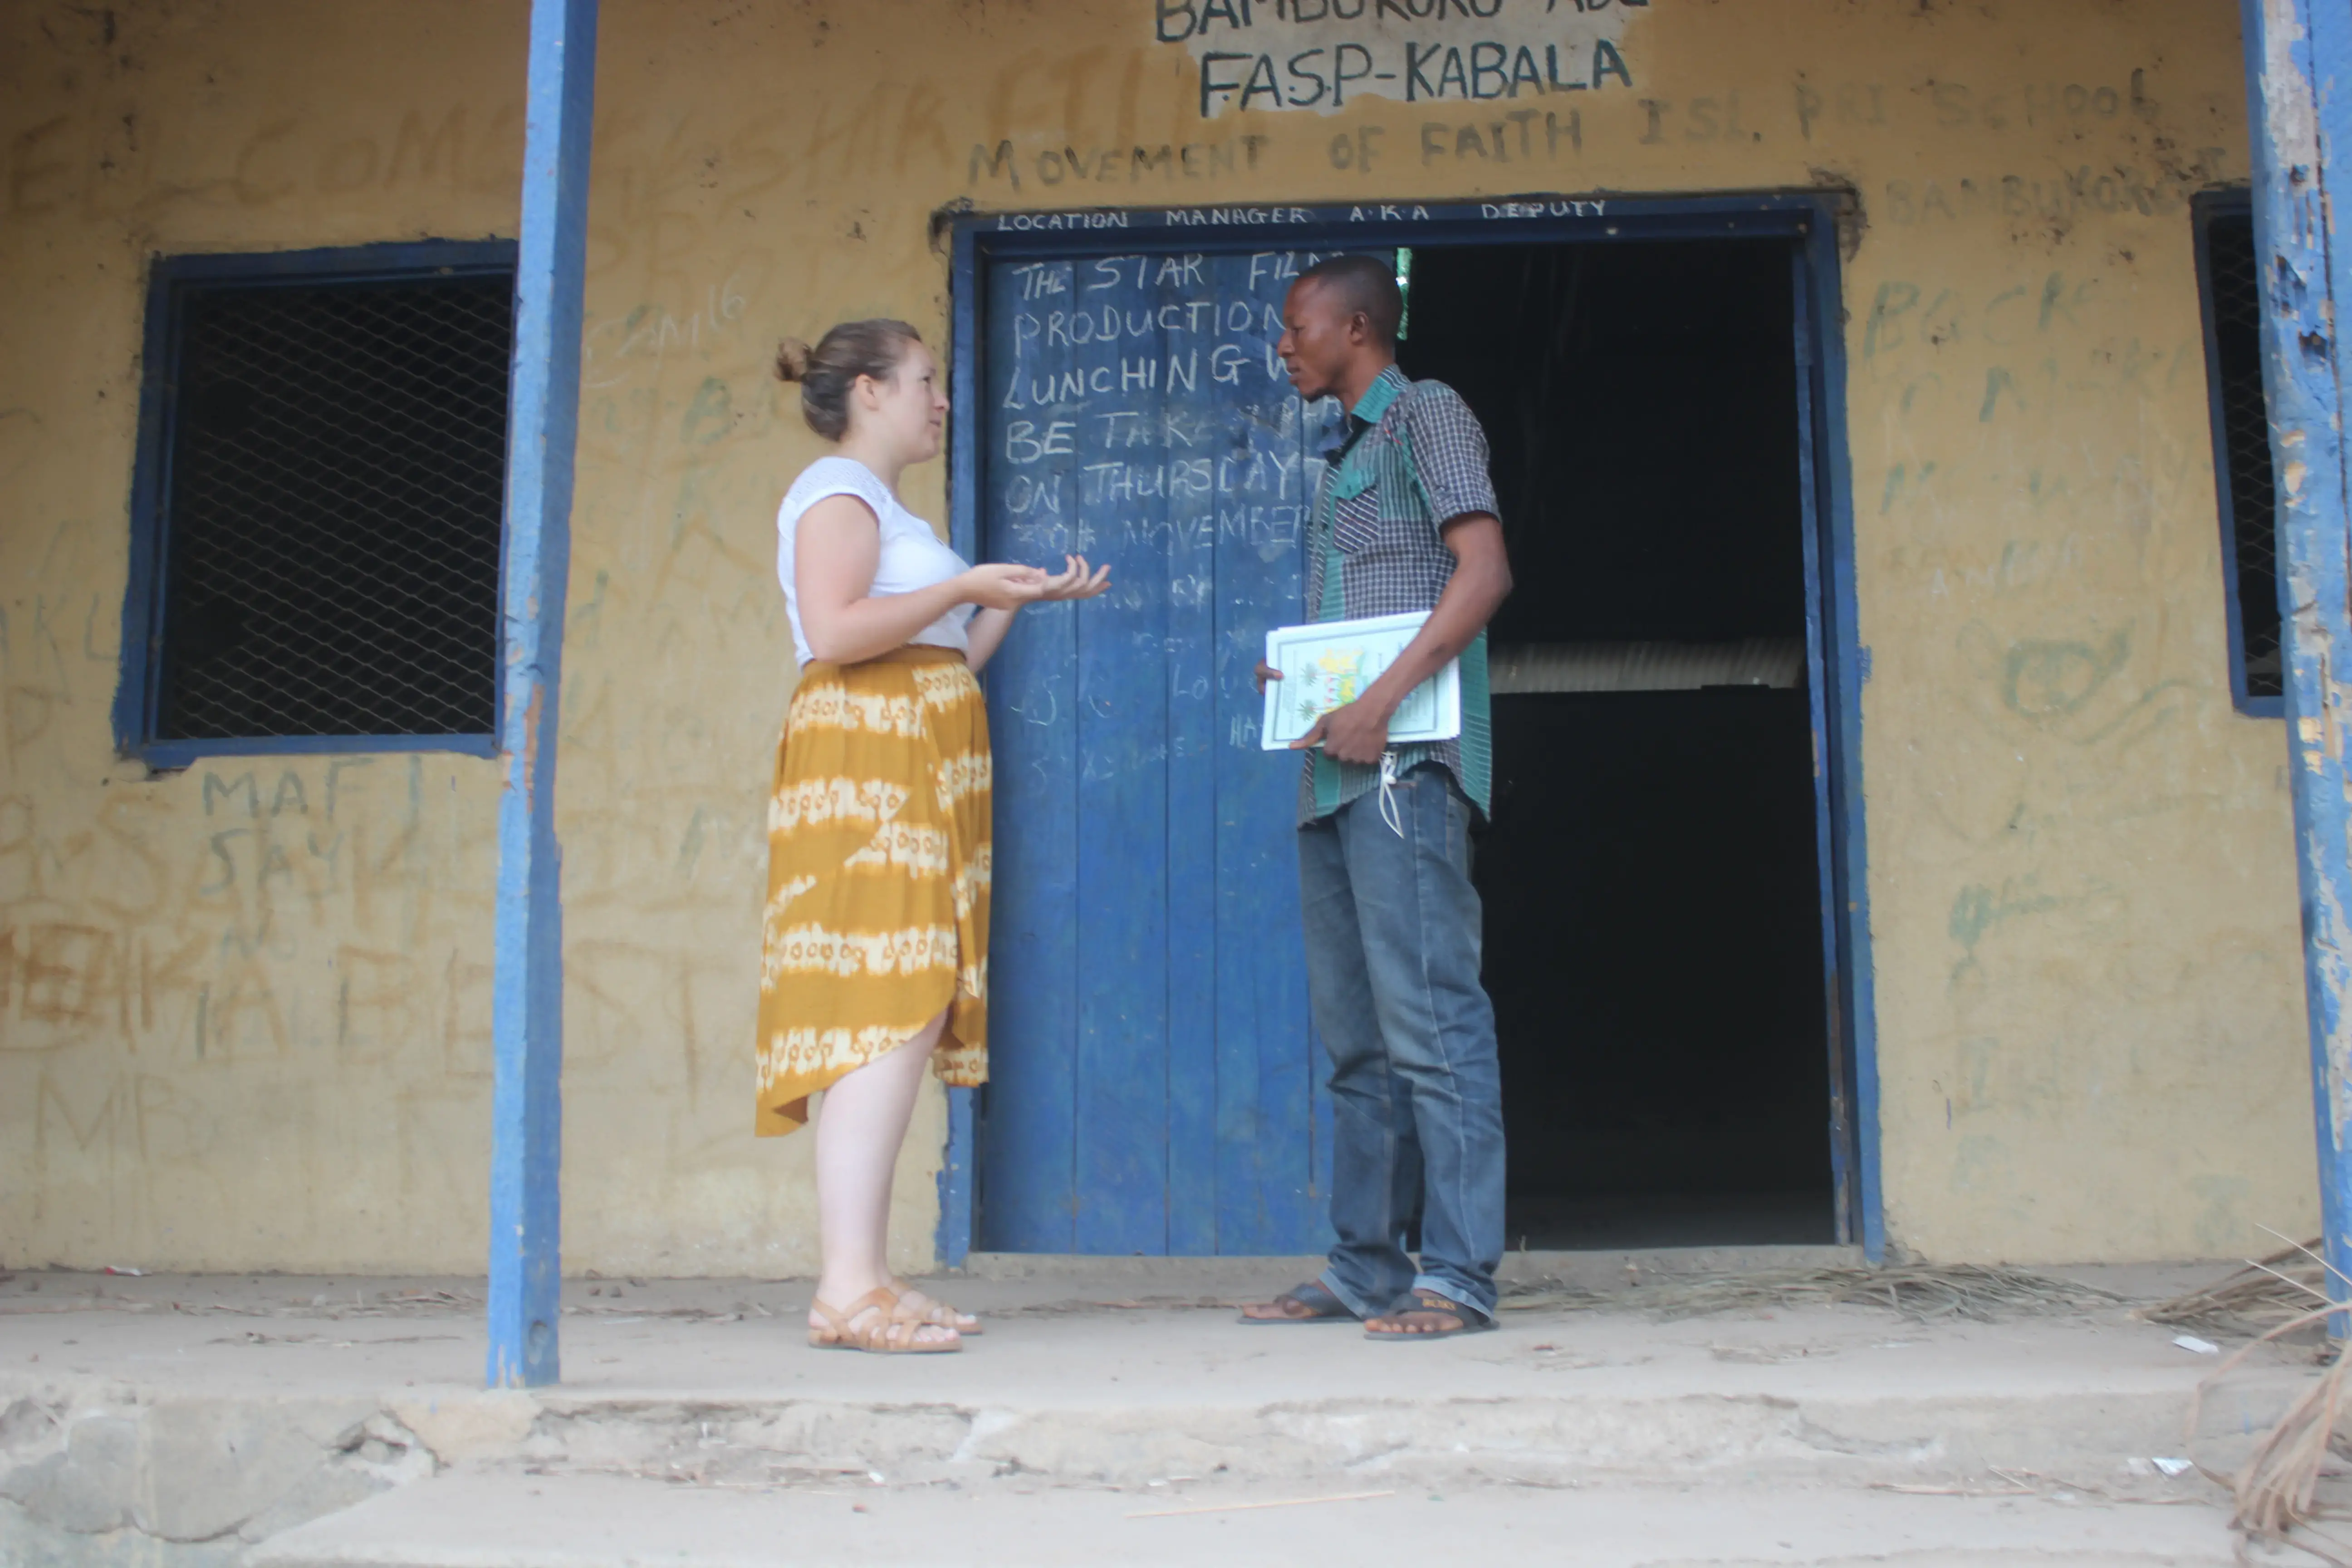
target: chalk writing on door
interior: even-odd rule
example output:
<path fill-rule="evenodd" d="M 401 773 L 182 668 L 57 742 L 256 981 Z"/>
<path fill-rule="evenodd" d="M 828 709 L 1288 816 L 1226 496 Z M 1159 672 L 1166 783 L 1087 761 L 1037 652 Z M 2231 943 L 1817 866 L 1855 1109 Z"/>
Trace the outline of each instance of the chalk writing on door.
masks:
<path fill-rule="evenodd" d="M 1280 251 L 1212 259 L 1197 254 L 1134 256 L 1007 266 L 999 280 L 995 353 L 988 391 L 994 411 L 989 464 L 998 527 L 1013 545 L 1033 553 L 1114 551 L 1123 546 L 1189 549 L 1223 538 L 1269 562 L 1295 552 L 1322 462 L 1307 449 L 1307 417 L 1277 356 L 1283 289 L 1319 252 Z M 1171 600 L 1204 602 L 1208 589 L 1180 576 L 1164 584 Z"/>

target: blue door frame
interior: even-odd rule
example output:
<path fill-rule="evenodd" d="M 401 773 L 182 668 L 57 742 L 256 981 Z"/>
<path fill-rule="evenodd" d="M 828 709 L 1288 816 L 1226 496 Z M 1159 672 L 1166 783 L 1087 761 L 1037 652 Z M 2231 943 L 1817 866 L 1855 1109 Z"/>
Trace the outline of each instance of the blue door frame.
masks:
<path fill-rule="evenodd" d="M 1340 204 L 967 214 L 952 218 L 952 321 L 950 488 L 952 544 L 970 560 L 980 551 L 980 351 L 985 336 L 983 268 L 1003 258 L 1069 259 L 1167 250 L 1221 254 L 1490 244 L 1780 238 L 1794 247 L 1799 369 L 1808 386 L 1800 434 L 1808 531 L 1805 564 L 1816 708 L 1815 765 L 1822 773 L 1827 873 L 1823 910 L 1832 1060 L 1831 1135 L 1840 1241 L 1860 1243 L 1873 1262 L 1884 1255 L 1859 700 L 1870 661 L 1857 631 L 1851 474 L 1844 436 L 1845 351 L 1841 331 L 1838 219 L 1847 195 L 1823 191 L 1666 199 L 1529 195 L 1489 202 Z M 971 1089 L 950 1089 L 948 1152 L 940 1175 L 940 1258 L 950 1268 L 963 1265 L 974 1237 L 975 1121 Z"/>

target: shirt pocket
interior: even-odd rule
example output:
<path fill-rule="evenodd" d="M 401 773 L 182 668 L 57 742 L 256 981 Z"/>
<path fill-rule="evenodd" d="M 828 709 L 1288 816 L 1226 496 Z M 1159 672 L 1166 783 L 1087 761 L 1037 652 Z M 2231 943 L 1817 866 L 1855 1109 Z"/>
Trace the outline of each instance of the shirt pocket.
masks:
<path fill-rule="evenodd" d="M 1345 554 L 1359 554 L 1370 549 L 1379 538 L 1381 518 L 1380 486 L 1372 482 L 1353 495 L 1341 495 L 1336 500 L 1332 537 L 1338 549 Z"/>

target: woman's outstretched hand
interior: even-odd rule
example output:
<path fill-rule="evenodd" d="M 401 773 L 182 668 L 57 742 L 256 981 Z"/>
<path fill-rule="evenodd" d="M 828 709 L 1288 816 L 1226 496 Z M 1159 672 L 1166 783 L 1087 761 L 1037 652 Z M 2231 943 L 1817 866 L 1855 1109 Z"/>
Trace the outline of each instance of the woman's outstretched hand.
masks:
<path fill-rule="evenodd" d="M 1005 563 L 990 563 L 970 568 L 957 586 L 961 599 L 983 609 L 1013 611 L 1048 596 L 1047 588 L 1062 580 L 1034 567 Z"/>
<path fill-rule="evenodd" d="M 1083 556 L 1066 555 L 1064 572 L 1046 577 L 1045 590 L 1037 596 L 1044 601 L 1080 600 L 1097 596 L 1106 591 L 1110 568 L 1108 564 L 1094 570 Z"/>
<path fill-rule="evenodd" d="M 966 658 L 973 671 L 982 668 L 994 654 L 1013 622 L 1015 613 L 1025 605 L 1042 602 L 1079 600 L 1097 596 L 1107 589 L 1109 566 L 1093 570 L 1082 556 L 1065 555 L 1065 569 L 1056 574 L 1037 567 L 1006 563 L 983 565 L 969 569 L 954 584 L 959 602 L 971 603 L 986 613 L 971 620 Z"/>

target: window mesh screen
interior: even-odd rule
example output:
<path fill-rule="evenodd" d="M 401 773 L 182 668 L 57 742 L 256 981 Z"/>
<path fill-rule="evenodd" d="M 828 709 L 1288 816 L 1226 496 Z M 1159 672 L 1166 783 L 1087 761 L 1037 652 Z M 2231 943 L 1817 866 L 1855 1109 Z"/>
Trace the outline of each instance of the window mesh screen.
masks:
<path fill-rule="evenodd" d="M 2226 464 L 2230 493 L 2230 533 L 2235 559 L 2239 617 L 2247 696 L 2275 697 L 2284 694 L 2281 616 L 2278 604 L 2273 482 L 2260 347 L 2261 303 L 2251 216 L 2241 214 L 2217 216 L 2207 225 L 2208 266 L 2216 337 L 2215 393 L 2220 404 L 2226 451 L 2216 456 Z"/>
<path fill-rule="evenodd" d="M 487 733 L 494 729 L 499 552 L 511 324 L 511 277 L 500 275 L 292 285 L 207 287 L 180 293 L 179 356 L 171 430 L 158 737 L 166 739 Z"/>

